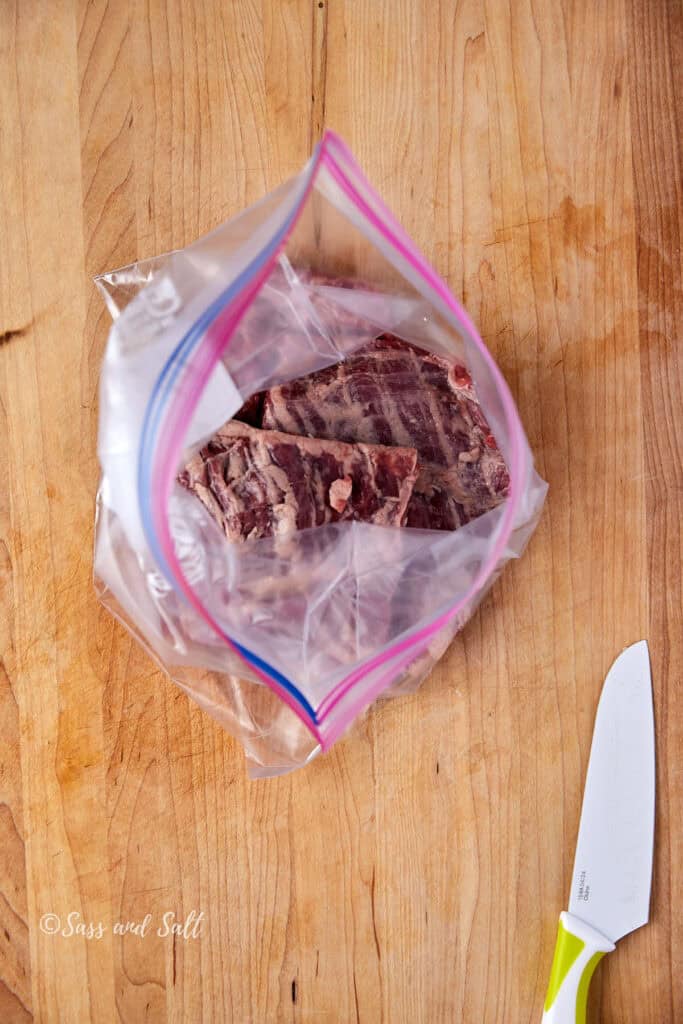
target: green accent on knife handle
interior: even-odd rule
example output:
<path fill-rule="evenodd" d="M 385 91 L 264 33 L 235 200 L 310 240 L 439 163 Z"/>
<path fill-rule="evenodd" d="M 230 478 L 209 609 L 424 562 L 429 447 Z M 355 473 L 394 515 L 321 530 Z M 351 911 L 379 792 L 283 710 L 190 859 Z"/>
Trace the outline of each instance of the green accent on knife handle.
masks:
<path fill-rule="evenodd" d="M 566 929 L 560 918 L 555 949 L 544 1009 L 548 1011 L 554 1002 L 564 980 L 571 967 L 585 947 L 585 943 Z"/>
<path fill-rule="evenodd" d="M 569 913 L 563 912 L 560 916 L 556 946 L 544 1008 L 543 1024 L 586 1024 L 586 1007 L 590 981 L 597 965 L 604 955 L 615 948 L 614 943 Z"/>
<path fill-rule="evenodd" d="M 589 985 L 596 967 L 600 960 L 605 956 L 605 952 L 598 952 L 593 955 L 586 965 L 581 975 L 578 988 L 576 1003 L 576 1024 L 586 1024 L 586 1016 L 588 993 Z"/>

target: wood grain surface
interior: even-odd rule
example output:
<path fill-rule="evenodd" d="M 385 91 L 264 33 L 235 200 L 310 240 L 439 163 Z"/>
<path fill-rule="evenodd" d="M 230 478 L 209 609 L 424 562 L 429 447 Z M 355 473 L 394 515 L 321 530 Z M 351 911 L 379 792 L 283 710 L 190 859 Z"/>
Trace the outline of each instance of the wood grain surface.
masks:
<path fill-rule="evenodd" d="M 647 636 L 652 651 L 658 746 L 656 849 L 651 923 L 623 941 L 593 982 L 591 1019 L 606 1024 L 665 1024 L 683 1020 L 683 714 L 679 697 L 683 657 L 683 558 L 682 7 L 674 0 L 194 0 L 0 0 L 0 1022 L 312 1022 L 512 1024 L 539 1021 L 559 914 L 566 900 L 594 714 L 604 674 L 620 647 Z M 417 695 L 378 705 L 328 756 L 281 780 L 248 781 L 240 747 L 172 685 L 96 600 L 91 581 L 99 368 L 109 320 L 90 280 L 95 273 L 189 243 L 300 169 L 325 125 L 342 133 L 379 190 L 473 315 L 513 390 L 550 496 L 538 531 Z M 104 925 L 102 938 L 49 933 L 50 916 Z M 183 920 L 201 912 L 196 937 L 160 937 L 164 912 Z M 149 916 L 147 934 L 114 934 L 114 923 Z"/>

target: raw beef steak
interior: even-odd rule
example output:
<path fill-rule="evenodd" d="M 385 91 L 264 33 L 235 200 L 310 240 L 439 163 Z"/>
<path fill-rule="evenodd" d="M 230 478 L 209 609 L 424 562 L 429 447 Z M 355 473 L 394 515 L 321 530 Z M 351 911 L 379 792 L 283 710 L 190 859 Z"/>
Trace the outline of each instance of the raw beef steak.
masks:
<path fill-rule="evenodd" d="M 332 364 L 343 352 L 371 341 L 378 332 L 375 326 L 334 300 L 334 292 L 352 286 L 348 283 L 315 275 L 306 269 L 295 269 L 285 260 L 274 266 L 267 280 L 257 294 L 231 337 L 222 357 L 238 389 L 264 389 L 281 380 L 306 374 L 326 363 Z M 359 282 L 355 282 L 353 288 L 365 287 Z M 329 287 L 327 292 L 319 290 L 324 286 Z M 250 419 L 244 421 L 257 425 Z"/>
<path fill-rule="evenodd" d="M 338 364 L 272 389 L 264 397 L 263 428 L 348 442 L 414 447 L 418 452 L 419 473 L 409 505 L 405 526 L 452 530 L 498 505 L 506 497 L 509 481 L 507 470 L 474 392 L 470 376 L 465 369 L 389 335 L 383 335 Z"/>
<path fill-rule="evenodd" d="M 334 298 L 334 292 L 330 289 L 374 292 L 373 287 L 362 280 L 328 276 L 300 269 L 298 273 L 301 284 L 307 291 L 308 298 L 323 332 L 331 337 L 340 350 L 347 351 L 369 342 L 377 335 L 378 329 L 369 320 L 348 309 Z"/>
<path fill-rule="evenodd" d="M 346 443 L 291 436 L 280 432 L 260 430 L 234 420 L 224 425 L 189 463 L 178 480 L 196 494 L 232 541 L 285 535 L 294 531 L 338 521 L 358 520 L 386 526 L 402 526 L 417 473 L 415 449 Z"/>

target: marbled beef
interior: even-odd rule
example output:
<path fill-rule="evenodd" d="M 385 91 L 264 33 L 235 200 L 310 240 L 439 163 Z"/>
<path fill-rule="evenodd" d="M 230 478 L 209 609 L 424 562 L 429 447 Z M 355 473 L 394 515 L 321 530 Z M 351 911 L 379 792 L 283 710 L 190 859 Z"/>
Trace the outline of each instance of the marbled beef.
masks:
<path fill-rule="evenodd" d="M 234 420 L 225 424 L 190 462 L 179 478 L 181 483 L 196 494 L 232 541 L 285 535 L 294 531 L 338 521 L 356 520 L 387 526 L 402 526 L 416 476 L 416 452 L 413 448 L 357 444 L 290 436 L 281 432 L 260 430 Z"/>
<path fill-rule="evenodd" d="M 383 335 L 342 362 L 269 390 L 264 398 L 263 427 L 300 435 L 354 443 L 398 445 L 417 449 L 419 473 L 408 508 L 405 526 L 452 530 L 498 505 L 506 497 L 509 481 L 507 469 L 473 389 L 471 378 L 465 369 L 389 335 Z"/>

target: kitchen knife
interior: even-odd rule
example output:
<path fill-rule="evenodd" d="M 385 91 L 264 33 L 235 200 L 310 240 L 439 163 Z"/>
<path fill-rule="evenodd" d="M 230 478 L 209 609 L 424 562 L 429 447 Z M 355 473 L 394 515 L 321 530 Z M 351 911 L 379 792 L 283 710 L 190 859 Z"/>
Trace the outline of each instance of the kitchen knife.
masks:
<path fill-rule="evenodd" d="M 655 790 L 654 724 L 648 642 L 641 641 L 626 649 L 615 661 L 606 678 L 598 706 L 588 768 L 569 901 L 569 911 L 561 914 L 542 1024 L 585 1024 L 588 989 L 593 972 L 604 954 L 613 950 L 618 939 L 648 922 L 652 866 Z"/>

